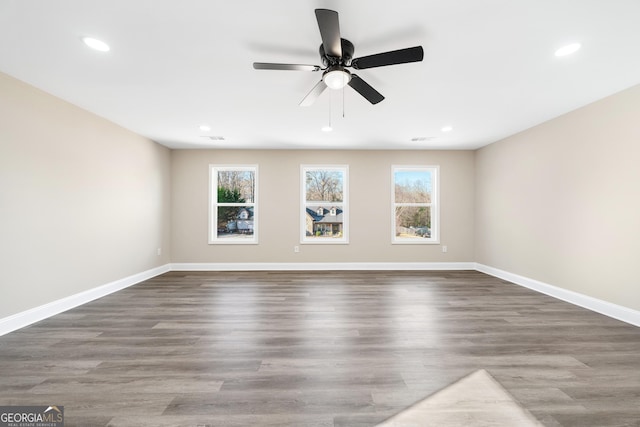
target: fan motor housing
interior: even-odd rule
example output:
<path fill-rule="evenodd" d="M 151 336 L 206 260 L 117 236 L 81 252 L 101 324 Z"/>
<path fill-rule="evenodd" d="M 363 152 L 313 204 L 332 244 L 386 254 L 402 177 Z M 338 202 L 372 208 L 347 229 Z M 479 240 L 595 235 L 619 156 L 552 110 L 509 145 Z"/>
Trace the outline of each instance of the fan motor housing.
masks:
<path fill-rule="evenodd" d="M 349 66 L 354 53 L 354 46 L 349 40 L 341 38 L 342 57 L 333 57 L 326 54 L 324 48 L 323 44 L 320 45 L 319 50 L 320 57 L 322 62 L 325 67 L 333 66 L 334 65 Z"/>

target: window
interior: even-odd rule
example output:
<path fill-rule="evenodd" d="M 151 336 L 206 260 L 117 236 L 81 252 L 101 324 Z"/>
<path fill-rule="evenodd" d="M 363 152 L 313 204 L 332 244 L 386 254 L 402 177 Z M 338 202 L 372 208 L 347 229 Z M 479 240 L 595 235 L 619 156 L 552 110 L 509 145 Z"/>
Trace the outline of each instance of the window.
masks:
<path fill-rule="evenodd" d="M 392 243 L 405 243 L 420 244 L 439 243 L 438 212 L 438 174 L 439 168 L 435 166 L 392 166 Z"/>
<path fill-rule="evenodd" d="M 210 165 L 210 202 L 209 229 L 209 244 L 257 244 L 257 166 L 244 166 Z"/>
<path fill-rule="evenodd" d="M 302 165 L 301 170 L 301 243 L 348 243 L 348 206 L 347 202 L 348 184 L 348 166 L 335 165 L 329 166 L 308 166 Z"/>

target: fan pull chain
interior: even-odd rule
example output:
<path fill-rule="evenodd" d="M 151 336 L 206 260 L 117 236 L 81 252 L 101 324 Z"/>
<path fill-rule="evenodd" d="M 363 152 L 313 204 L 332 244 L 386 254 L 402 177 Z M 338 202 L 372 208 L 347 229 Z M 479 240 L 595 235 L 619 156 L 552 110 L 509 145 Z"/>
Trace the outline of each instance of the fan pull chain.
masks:
<path fill-rule="evenodd" d="M 342 92 L 342 114 L 343 120 L 345 117 L 345 89 L 343 85 Z"/>
<path fill-rule="evenodd" d="M 331 122 L 332 116 L 332 96 L 333 96 L 330 92 L 329 109 L 329 128 L 333 129 L 332 128 L 332 124 Z"/>
<path fill-rule="evenodd" d="M 327 126 L 323 126 L 321 130 L 325 132 L 331 132 L 332 130 L 332 123 L 331 125 L 332 117 L 332 96 L 330 93 L 329 98 L 329 119 L 328 124 Z"/>

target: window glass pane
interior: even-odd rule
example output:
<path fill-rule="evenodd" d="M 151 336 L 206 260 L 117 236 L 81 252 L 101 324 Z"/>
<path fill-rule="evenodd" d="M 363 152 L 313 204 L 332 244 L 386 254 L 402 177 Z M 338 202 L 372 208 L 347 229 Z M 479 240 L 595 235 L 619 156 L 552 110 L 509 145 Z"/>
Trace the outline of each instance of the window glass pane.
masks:
<path fill-rule="evenodd" d="M 424 206 L 417 207 L 415 206 L 396 206 L 395 211 L 395 234 L 397 238 L 413 238 L 417 239 L 426 238 L 431 238 L 431 208 Z"/>
<path fill-rule="evenodd" d="M 343 184 L 344 180 L 342 171 L 328 170 L 311 170 L 306 172 L 305 177 L 305 192 L 307 201 L 323 202 L 343 202 Z"/>
<path fill-rule="evenodd" d="M 305 231 L 306 237 L 311 239 L 316 238 L 342 238 L 344 222 L 343 216 L 344 212 L 340 205 L 330 206 L 316 206 L 310 205 L 305 208 Z"/>
<path fill-rule="evenodd" d="M 255 172 L 247 170 L 220 170 L 217 175 L 218 187 L 218 194 L 217 199 L 218 203 L 253 203 L 255 199 Z"/>
<path fill-rule="evenodd" d="M 217 238 L 227 238 L 231 237 L 240 238 L 244 236 L 248 238 L 252 238 L 254 233 L 254 211 L 253 207 L 235 206 L 218 206 L 217 211 Z"/>
<path fill-rule="evenodd" d="M 433 187 L 431 172 L 424 170 L 401 170 L 394 172 L 394 181 L 395 203 L 431 203 Z"/>

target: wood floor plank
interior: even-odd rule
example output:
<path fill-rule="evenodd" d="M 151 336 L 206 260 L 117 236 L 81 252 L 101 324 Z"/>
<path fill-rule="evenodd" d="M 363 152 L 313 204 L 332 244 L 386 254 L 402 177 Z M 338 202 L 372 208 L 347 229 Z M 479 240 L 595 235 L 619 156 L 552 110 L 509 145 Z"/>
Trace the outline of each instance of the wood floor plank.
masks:
<path fill-rule="evenodd" d="M 64 405 L 66 426 L 359 426 L 372 426 L 473 371 L 485 369 L 546 426 L 640 426 L 640 329 L 475 271 L 339 271 L 272 271 L 264 272 L 169 272 L 0 338 L 0 405 Z"/>

